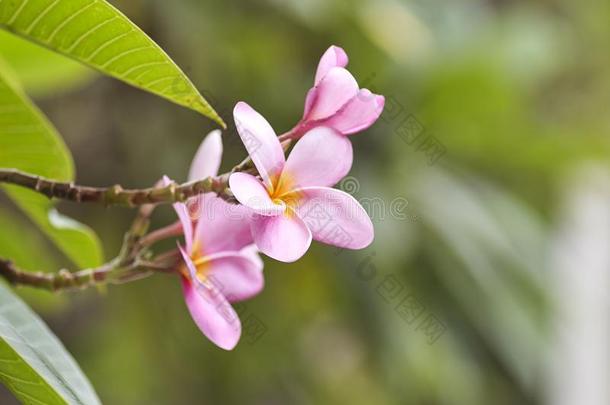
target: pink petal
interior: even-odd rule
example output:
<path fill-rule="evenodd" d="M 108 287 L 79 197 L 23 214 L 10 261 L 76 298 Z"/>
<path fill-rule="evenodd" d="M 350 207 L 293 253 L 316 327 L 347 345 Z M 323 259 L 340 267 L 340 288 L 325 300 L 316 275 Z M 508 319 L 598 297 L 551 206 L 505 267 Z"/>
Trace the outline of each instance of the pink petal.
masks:
<path fill-rule="evenodd" d="M 196 153 L 190 168 L 188 179 L 189 181 L 200 180 L 217 175 L 221 163 L 223 148 L 220 130 L 214 130 L 208 134 L 201 144 Z"/>
<path fill-rule="evenodd" d="M 264 280 L 260 258 L 258 261 L 254 260 L 247 254 L 228 252 L 224 252 L 206 256 L 211 267 L 207 278 L 214 287 L 225 296 L 228 301 L 233 302 L 243 301 L 256 295 L 264 288 Z"/>
<path fill-rule="evenodd" d="M 348 57 L 344 50 L 341 48 L 333 45 L 324 53 L 319 63 L 316 74 L 315 79 L 316 86 L 328 72 L 334 67 L 343 67 L 347 66 L 348 62 Z"/>
<path fill-rule="evenodd" d="M 351 143 L 346 137 L 327 127 L 317 127 L 307 133 L 297 142 L 288 158 L 280 180 L 280 184 L 292 185 L 292 189 L 313 186 L 333 186 L 344 177 L 351 169 L 353 157 L 353 151 Z"/>
<path fill-rule="evenodd" d="M 317 97 L 317 88 L 313 86 L 308 92 L 306 96 L 303 117 L 307 117 L 308 116 L 315 101 Z"/>
<path fill-rule="evenodd" d="M 188 252 L 191 253 L 193 246 L 193 227 L 192 222 L 187 205 L 183 203 L 174 203 L 172 205 L 178 216 L 183 230 L 186 247 Z M 164 176 L 160 182 L 162 187 L 166 187 L 172 183 L 172 181 L 168 176 Z"/>
<path fill-rule="evenodd" d="M 171 184 L 172 181 L 171 180 L 167 175 L 163 175 L 161 179 L 160 179 L 155 183 L 155 187 L 165 187 Z"/>
<path fill-rule="evenodd" d="M 172 181 L 168 176 L 164 175 L 156 184 L 157 187 L 165 187 L 169 186 L 172 182 Z"/>
<path fill-rule="evenodd" d="M 183 229 L 185 242 L 188 252 L 192 253 L 194 239 L 193 236 L 193 229 L 192 220 L 190 216 L 189 211 L 185 203 L 174 203 L 173 207 L 176 212 L 178 216 Z"/>
<path fill-rule="evenodd" d="M 259 255 L 259 251 L 255 244 L 252 244 L 247 246 L 240 251 L 240 253 L 250 258 L 251 260 L 255 262 L 257 266 L 261 269 L 263 269 L 264 265 L 263 261 Z"/>
<path fill-rule="evenodd" d="M 285 161 L 284 153 L 280 143 L 274 131 L 265 118 L 244 102 L 238 102 L 234 109 L 234 118 L 238 132 L 250 156 L 263 180 L 267 186 L 271 187 L 273 178 L 280 173 L 283 168 Z"/>
<path fill-rule="evenodd" d="M 283 262 L 294 262 L 303 256 L 308 249 L 311 243 L 312 237 L 311 233 L 303 221 L 298 217 L 294 211 L 289 209 L 285 214 L 271 217 L 267 216 L 254 215 L 252 222 L 252 232 L 256 245 L 260 251 L 270 257 Z"/>
<path fill-rule="evenodd" d="M 372 125 L 379 117 L 383 111 L 385 100 L 383 96 L 373 94 L 368 89 L 363 89 L 359 91 L 358 95 L 351 100 L 336 114 L 327 119 L 322 121 L 320 124 L 330 126 L 346 136 L 366 129 Z"/>
<path fill-rule="evenodd" d="M 368 215 L 359 202 L 350 195 L 342 191 L 324 187 L 308 187 L 294 191 L 301 197 L 296 208 L 297 213 L 307 225 L 315 240 L 342 248 L 355 249 L 363 249 L 372 243 L 374 236 L 374 230 L 373 225 Z"/>
<path fill-rule="evenodd" d="M 272 201 L 266 188 L 257 178 L 249 174 L 237 172 L 231 175 L 229 179 L 229 183 L 231 190 L 238 201 L 258 214 L 268 216 L 279 215 L 285 211 L 285 205 L 281 204 L 277 204 Z"/>
<path fill-rule="evenodd" d="M 316 87 L 315 96 L 308 114 L 304 118 L 307 120 L 319 120 L 327 118 L 333 115 L 345 105 L 349 101 L 358 94 L 359 88 L 357 83 L 353 76 L 346 69 L 339 67 L 334 67 L 326 74 Z"/>
<path fill-rule="evenodd" d="M 250 222 L 251 212 L 246 206 L 235 204 L 231 204 L 211 193 L 201 195 L 199 201 L 199 207 L 195 212 L 191 211 L 196 222 L 195 236 L 201 243 L 202 253 L 209 254 L 225 251 L 232 251 L 236 252 L 253 243 L 253 241 L 250 230 Z"/>
<path fill-rule="evenodd" d="M 226 350 L 232 350 L 236 345 L 241 335 L 241 324 L 238 316 L 227 300 L 215 287 L 212 283 L 202 283 L 192 278 L 190 280 L 183 276 L 182 281 L 183 291 L 186 303 L 190 313 L 196 324 L 206 337 L 208 337 L 213 343 Z M 196 269 L 190 258 L 182 248 L 179 248 L 182 254 L 185 262 L 191 274 L 196 273 Z"/>

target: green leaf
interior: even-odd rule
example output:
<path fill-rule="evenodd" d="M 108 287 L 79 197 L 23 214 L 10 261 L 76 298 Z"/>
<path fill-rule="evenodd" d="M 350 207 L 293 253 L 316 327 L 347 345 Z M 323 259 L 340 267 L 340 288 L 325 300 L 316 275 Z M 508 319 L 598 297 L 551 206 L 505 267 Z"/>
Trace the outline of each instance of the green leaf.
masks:
<path fill-rule="evenodd" d="M 0 210 L 0 230 L 10 229 L 10 232 L 0 232 L 0 257 L 10 259 L 18 268 L 42 271 L 56 271 L 61 268 L 57 253 L 40 232 L 32 225 L 26 223 L 26 218 L 16 215 L 12 212 L 7 212 Z M 45 314 L 51 313 L 55 314 L 68 304 L 69 298 L 66 294 L 49 294 L 48 291 L 31 288 L 18 289 L 18 294 L 36 311 Z"/>
<path fill-rule="evenodd" d="M 0 55 L 12 69 L 29 95 L 36 96 L 56 95 L 58 92 L 70 90 L 86 83 L 97 76 L 95 71 L 77 62 L 17 36 L 7 31 L 0 30 Z"/>
<path fill-rule="evenodd" d="M 73 163 L 69 152 L 54 128 L 8 75 L 7 70 L 0 66 L 0 167 L 15 168 L 31 173 L 54 179 L 65 181 L 74 180 Z M 17 204 L 78 267 L 92 267 L 100 264 L 103 260 L 99 240 L 90 229 L 74 221 L 62 216 L 54 209 L 51 201 L 31 191 L 15 186 L 3 186 L 8 194 Z"/>
<path fill-rule="evenodd" d="M 6 287 L 0 284 L 0 380 L 25 404 L 99 404 L 100 402 L 91 385 L 77 364 L 59 340 L 38 316 Z"/>
<path fill-rule="evenodd" d="M 120 12 L 104 0 L 0 0 L 0 26 L 12 32 L 70 57 L 129 84 L 160 96 L 180 105 L 190 108 L 214 120 L 224 127 L 224 122 L 203 97 L 188 78 L 162 49 L 139 28 Z"/>

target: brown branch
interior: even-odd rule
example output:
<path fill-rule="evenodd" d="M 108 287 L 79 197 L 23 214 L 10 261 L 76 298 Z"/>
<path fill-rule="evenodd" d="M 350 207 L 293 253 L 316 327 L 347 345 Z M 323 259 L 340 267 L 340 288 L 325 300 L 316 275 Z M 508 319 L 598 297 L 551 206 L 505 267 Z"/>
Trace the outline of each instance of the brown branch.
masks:
<path fill-rule="evenodd" d="M 91 187 L 77 185 L 71 182 L 61 182 L 30 174 L 14 169 L 0 169 L 0 182 L 17 185 L 33 190 L 49 198 L 56 198 L 69 201 L 88 203 L 100 203 L 106 205 L 120 205 L 132 207 L 147 204 L 153 204 L 183 202 L 192 197 L 204 193 L 213 192 L 225 200 L 232 203 L 236 202 L 228 186 L 228 174 L 180 184 L 172 183 L 167 186 L 138 189 L 124 189 L 119 185 L 108 187 Z"/>
<path fill-rule="evenodd" d="M 125 236 L 119 255 L 113 260 L 99 267 L 72 272 L 63 268 L 55 273 L 34 272 L 22 270 L 8 260 L 0 259 L 0 275 L 13 285 L 26 286 L 53 291 L 76 289 L 82 289 L 101 284 L 120 284 L 150 276 L 155 272 L 169 273 L 174 271 L 180 260 L 176 249 L 159 255 L 151 261 L 147 261 L 149 244 L 143 242 L 148 230 L 151 216 L 155 207 L 154 205 L 147 204 L 140 206 L 137 214 Z M 155 241 L 163 238 L 159 235 Z M 166 237 L 172 236 L 167 233 Z"/>
<path fill-rule="evenodd" d="M 10 283 L 16 286 L 26 286 L 51 291 L 58 291 L 82 289 L 102 284 L 120 284 L 140 279 L 156 273 L 173 273 L 179 261 L 176 250 L 159 255 L 159 260 L 148 261 L 139 260 L 123 265 L 116 259 L 99 267 L 72 272 L 63 268 L 56 273 L 33 272 L 20 269 L 15 264 L 8 260 L 0 259 L 0 276 L 4 278 Z"/>
<path fill-rule="evenodd" d="M 231 174 L 237 172 L 256 173 L 252 160 L 248 157 L 229 172 L 215 177 L 210 177 L 200 180 L 179 184 L 173 182 L 166 186 L 159 186 L 141 189 L 125 189 L 119 185 L 108 187 L 93 187 L 77 185 L 72 182 L 62 182 L 23 172 L 16 169 L 0 169 L 0 183 L 12 184 L 30 189 L 49 198 L 54 198 L 81 203 L 100 203 L 107 206 L 114 205 L 119 205 L 131 207 L 152 204 L 183 202 L 194 196 L 210 192 L 214 192 L 221 198 L 230 203 L 237 203 L 228 185 L 228 181 Z M 292 143 L 291 131 L 279 137 L 283 148 L 286 152 Z"/>
<path fill-rule="evenodd" d="M 84 288 L 113 280 L 109 277 L 114 267 L 112 262 L 98 268 L 82 270 L 78 272 L 73 273 L 66 269 L 62 269 L 56 273 L 31 272 L 22 270 L 16 267 L 11 261 L 0 259 L 0 275 L 13 285 L 25 285 L 45 290 L 53 291 Z"/>

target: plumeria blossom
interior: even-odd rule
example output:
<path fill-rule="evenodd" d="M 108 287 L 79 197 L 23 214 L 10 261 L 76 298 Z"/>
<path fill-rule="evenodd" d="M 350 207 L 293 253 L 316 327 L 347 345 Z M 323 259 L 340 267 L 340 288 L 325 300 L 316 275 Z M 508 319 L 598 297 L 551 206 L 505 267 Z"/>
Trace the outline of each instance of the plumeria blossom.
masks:
<path fill-rule="evenodd" d="M 185 301 L 193 319 L 204 335 L 221 348 L 228 350 L 233 349 L 239 340 L 241 333 L 241 324 L 237 314 L 230 303 L 247 299 L 257 294 L 262 290 L 264 283 L 262 269 L 263 265 L 253 245 L 246 214 L 241 207 L 229 204 L 209 192 L 198 197 L 199 216 L 194 218 L 187 204 L 179 203 L 174 204 L 184 233 L 185 247 L 179 246 L 183 261 L 180 271 Z M 189 180 L 201 179 L 217 175 L 222 153 L 222 145 L 219 131 L 212 131 L 204 141 L 198 151 L 191 167 Z M 165 183 L 169 184 L 170 180 L 165 178 Z"/>
<path fill-rule="evenodd" d="M 266 119 L 244 102 L 239 102 L 234 109 L 234 117 L 239 134 L 262 179 L 246 173 L 233 173 L 229 180 L 230 188 L 239 202 L 252 210 L 251 228 L 254 241 L 260 251 L 273 258 L 285 262 L 292 262 L 303 256 L 310 246 L 312 238 L 324 243 L 350 249 L 364 248 L 372 242 L 374 234 L 373 225 L 366 212 L 354 198 L 345 192 L 330 188 L 341 180 L 351 169 L 353 154 L 351 142 L 332 128 L 318 127 L 307 132 L 296 144 L 287 160 L 276 134 Z"/>
<path fill-rule="evenodd" d="M 356 80 L 349 71 L 345 69 L 348 63 L 348 56 L 342 48 L 332 45 L 324 54 L 319 63 L 315 77 L 315 85 L 308 93 L 306 98 L 303 118 L 290 133 L 296 138 L 313 128 L 320 126 L 330 127 L 344 135 L 350 135 L 364 130 L 371 126 L 379 117 L 384 107 L 385 100 L 383 96 L 374 94 L 367 89 L 360 89 Z"/>

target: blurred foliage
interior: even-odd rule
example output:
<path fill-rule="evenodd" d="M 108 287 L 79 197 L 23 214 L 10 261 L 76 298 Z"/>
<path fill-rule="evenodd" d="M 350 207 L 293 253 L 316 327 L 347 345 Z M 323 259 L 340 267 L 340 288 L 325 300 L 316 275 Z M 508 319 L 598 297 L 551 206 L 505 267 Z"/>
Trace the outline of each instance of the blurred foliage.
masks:
<path fill-rule="evenodd" d="M 6 67 L 0 64 L 0 103 L 3 113 L 0 117 L 0 163 L 2 167 L 19 169 L 31 173 L 63 181 L 71 181 L 75 178 L 72 158 L 59 134 L 23 92 L 18 81 Z M 100 245 L 95 234 L 89 228 L 60 214 L 49 199 L 32 191 L 14 186 L 7 185 L 2 187 L 8 195 L 70 260 L 80 267 L 96 266 L 102 263 L 102 255 Z M 27 249 L 28 239 L 19 241 L 20 245 Z"/>
<path fill-rule="evenodd" d="M 318 58 L 331 43 L 344 47 L 350 56 L 350 69 L 361 83 L 383 95 L 396 107 L 368 131 L 353 137 L 355 158 L 351 175 L 358 181 L 357 199 L 379 198 L 384 204 L 374 215 L 376 243 L 362 252 L 340 252 L 317 244 L 301 262 L 287 266 L 266 259 L 266 287 L 262 294 L 245 304 L 244 319 L 251 315 L 265 324 L 266 332 L 253 344 L 246 337 L 231 354 L 210 345 L 189 318 L 176 279 L 162 276 L 119 287 L 73 295 L 61 313 L 47 314 L 47 320 L 78 360 L 105 403 L 130 404 L 284 404 L 406 404 L 537 404 L 545 402 L 547 360 L 553 309 L 547 292 L 555 271 L 548 263 L 567 175 L 584 162 L 595 161 L 605 166 L 610 148 L 610 55 L 608 51 L 610 3 L 602 1 L 432 0 L 330 0 L 204 1 L 117 1 L 113 3 L 167 50 L 230 125 L 233 104 L 243 99 L 266 116 L 279 133 L 300 119 L 305 93 L 312 84 Z M 198 116 L 106 78 L 100 78 L 66 93 L 56 89 L 38 100 L 60 130 L 75 157 L 79 181 L 86 184 L 138 186 L 152 185 L 162 174 L 183 180 L 197 145 L 214 125 Z M 65 205 L 62 209 L 94 227 L 104 241 L 106 252 L 115 252 L 131 214 L 125 209 Z M 411 115 L 448 150 L 433 166 L 425 153 L 400 138 L 405 119 Z M 419 321 L 407 322 L 395 308 L 407 296 L 445 326 L 445 333 L 432 344 Z M 231 127 L 225 136 L 224 169 L 242 159 L 244 150 Z M 383 294 L 389 276 L 403 291 L 394 299 Z M 155 217 L 158 227 L 174 219 L 166 206 Z M 391 210 L 396 199 L 408 200 L 406 210 Z"/>
<path fill-rule="evenodd" d="M 81 86 L 94 77 L 93 71 L 72 60 L 20 38 L 6 31 L 0 31 L 0 53 L 4 59 L 18 75 L 20 82 L 28 93 L 37 96 L 51 95 Z"/>

